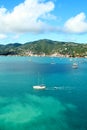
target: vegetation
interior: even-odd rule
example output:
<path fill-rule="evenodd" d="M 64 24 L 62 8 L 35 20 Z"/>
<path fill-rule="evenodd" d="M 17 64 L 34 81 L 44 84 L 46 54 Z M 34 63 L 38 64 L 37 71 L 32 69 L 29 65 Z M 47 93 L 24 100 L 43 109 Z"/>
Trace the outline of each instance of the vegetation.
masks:
<path fill-rule="evenodd" d="M 56 53 L 58 55 L 68 56 L 73 57 L 77 57 L 75 56 L 82 57 L 87 56 L 87 44 L 82 44 L 70 42 L 61 42 L 55 41 L 44 39 L 42 40 L 35 41 L 33 42 L 29 42 L 22 44 L 16 43 L 4 45 L 0 45 L 0 55 L 25 55 L 23 56 L 30 55 L 36 55 L 34 54 L 41 55 L 51 55 Z"/>

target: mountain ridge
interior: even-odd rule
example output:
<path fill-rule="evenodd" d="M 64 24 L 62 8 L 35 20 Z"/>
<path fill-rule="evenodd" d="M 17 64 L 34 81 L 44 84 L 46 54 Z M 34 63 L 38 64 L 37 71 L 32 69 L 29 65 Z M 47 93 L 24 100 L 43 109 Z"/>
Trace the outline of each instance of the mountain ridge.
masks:
<path fill-rule="evenodd" d="M 50 55 L 54 54 L 58 55 L 62 55 L 66 56 L 66 55 L 70 57 L 77 57 L 75 56 L 82 57 L 87 56 L 87 44 L 84 44 L 72 42 L 56 41 L 55 41 L 48 39 L 40 39 L 40 40 L 29 42 L 23 43 L 25 44 L 17 43 L 11 43 L 4 45 L 0 45 L 0 55 L 22 55 L 20 56 L 24 55 L 22 56 L 38 55 Z"/>

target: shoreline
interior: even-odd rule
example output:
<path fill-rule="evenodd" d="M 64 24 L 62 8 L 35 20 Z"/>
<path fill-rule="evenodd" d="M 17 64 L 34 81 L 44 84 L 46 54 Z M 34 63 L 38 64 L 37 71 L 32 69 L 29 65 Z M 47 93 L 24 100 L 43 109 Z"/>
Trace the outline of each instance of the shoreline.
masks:
<path fill-rule="evenodd" d="M 37 55 L 0 55 L 0 57 L 6 57 L 10 56 L 21 57 L 50 57 L 53 58 L 51 57 L 56 58 L 87 58 L 87 56 L 83 56 L 83 57 L 80 56 L 74 57 L 67 55 L 39 55 L 35 54 Z"/>

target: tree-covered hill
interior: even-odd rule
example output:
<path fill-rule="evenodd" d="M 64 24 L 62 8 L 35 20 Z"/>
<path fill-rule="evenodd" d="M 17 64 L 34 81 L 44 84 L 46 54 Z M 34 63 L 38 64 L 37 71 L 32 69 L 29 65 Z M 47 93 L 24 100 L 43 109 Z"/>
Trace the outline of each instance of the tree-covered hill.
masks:
<path fill-rule="evenodd" d="M 44 40 L 38 40 L 38 41 L 23 43 L 25 44 L 16 43 L 4 45 L 0 45 L 0 55 L 25 55 L 23 56 L 30 55 L 36 55 L 34 54 L 41 55 L 51 55 L 56 53 L 56 55 L 73 56 L 73 57 L 77 56 L 82 57 L 87 56 L 87 44 L 82 44 L 70 42 L 64 42 L 54 41 L 46 39 L 42 39 Z"/>

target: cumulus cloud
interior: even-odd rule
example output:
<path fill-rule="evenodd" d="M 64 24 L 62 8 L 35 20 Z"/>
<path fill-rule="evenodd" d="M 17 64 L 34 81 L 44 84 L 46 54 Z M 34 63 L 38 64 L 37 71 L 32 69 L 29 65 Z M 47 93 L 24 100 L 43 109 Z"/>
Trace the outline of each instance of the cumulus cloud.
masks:
<path fill-rule="evenodd" d="M 64 29 L 66 32 L 71 33 L 83 33 L 87 32 L 87 24 L 86 17 L 85 13 L 81 12 L 80 14 L 76 15 L 76 16 L 71 18 L 65 22 Z"/>
<path fill-rule="evenodd" d="M 12 38 L 15 39 L 19 38 L 20 34 L 27 33 L 34 33 L 38 34 L 39 33 L 50 32 L 59 33 L 57 32 L 66 33 L 74 33 L 76 34 L 83 33 L 87 32 L 87 25 L 86 16 L 83 12 L 79 14 L 74 17 L 72 17 L 66 21 L 63 27 L 54 25 L 51 25 L 50 22 L 51 20 L 55 20 L 58 18 L 52 14 L 51 11 L 53 11 L 55 6 L 54 4 L 55 0 L 51 1 L 53 0 L 45 1 L 47 0 L 25 0 L 24 2 L 19 4 L 20 5 L 15 6 L 12 11 L 7 10 L 5 7 L 1 7 L 0 10 L 0 39 L 2 39 L 7 38 L 6 34 L 11 34 Z M 15 35 L 15 36 L 12 35 L 16 34 Z"/>
<path fill-rule="evenodd" d="M 4 39 L 8 37 L 4 34 L 0 34 L 0 39 Z"/>
<path fill-rule="evenodd" d="M 45 29 L 49 29 L 51 28 L 47 25 L 46 20 L 48 16 L 49 18 L 49 16 L 53 18 L 55 17 L 51 14 L 50 13 L 54 8 L 54 3 L 51 1 L 46 2 L 44 1 L 41 2 L 40 0 L 25 0 L 24 3 L 22 3 L 18 5 L 15 7 L 14 8 L 11 12 L 9 11 L 5 8 L 0 8 L 0 32 L 5 33 L 19 33 L 30 32 L 34 32 L 38 33 L 47 30 Z"/>

